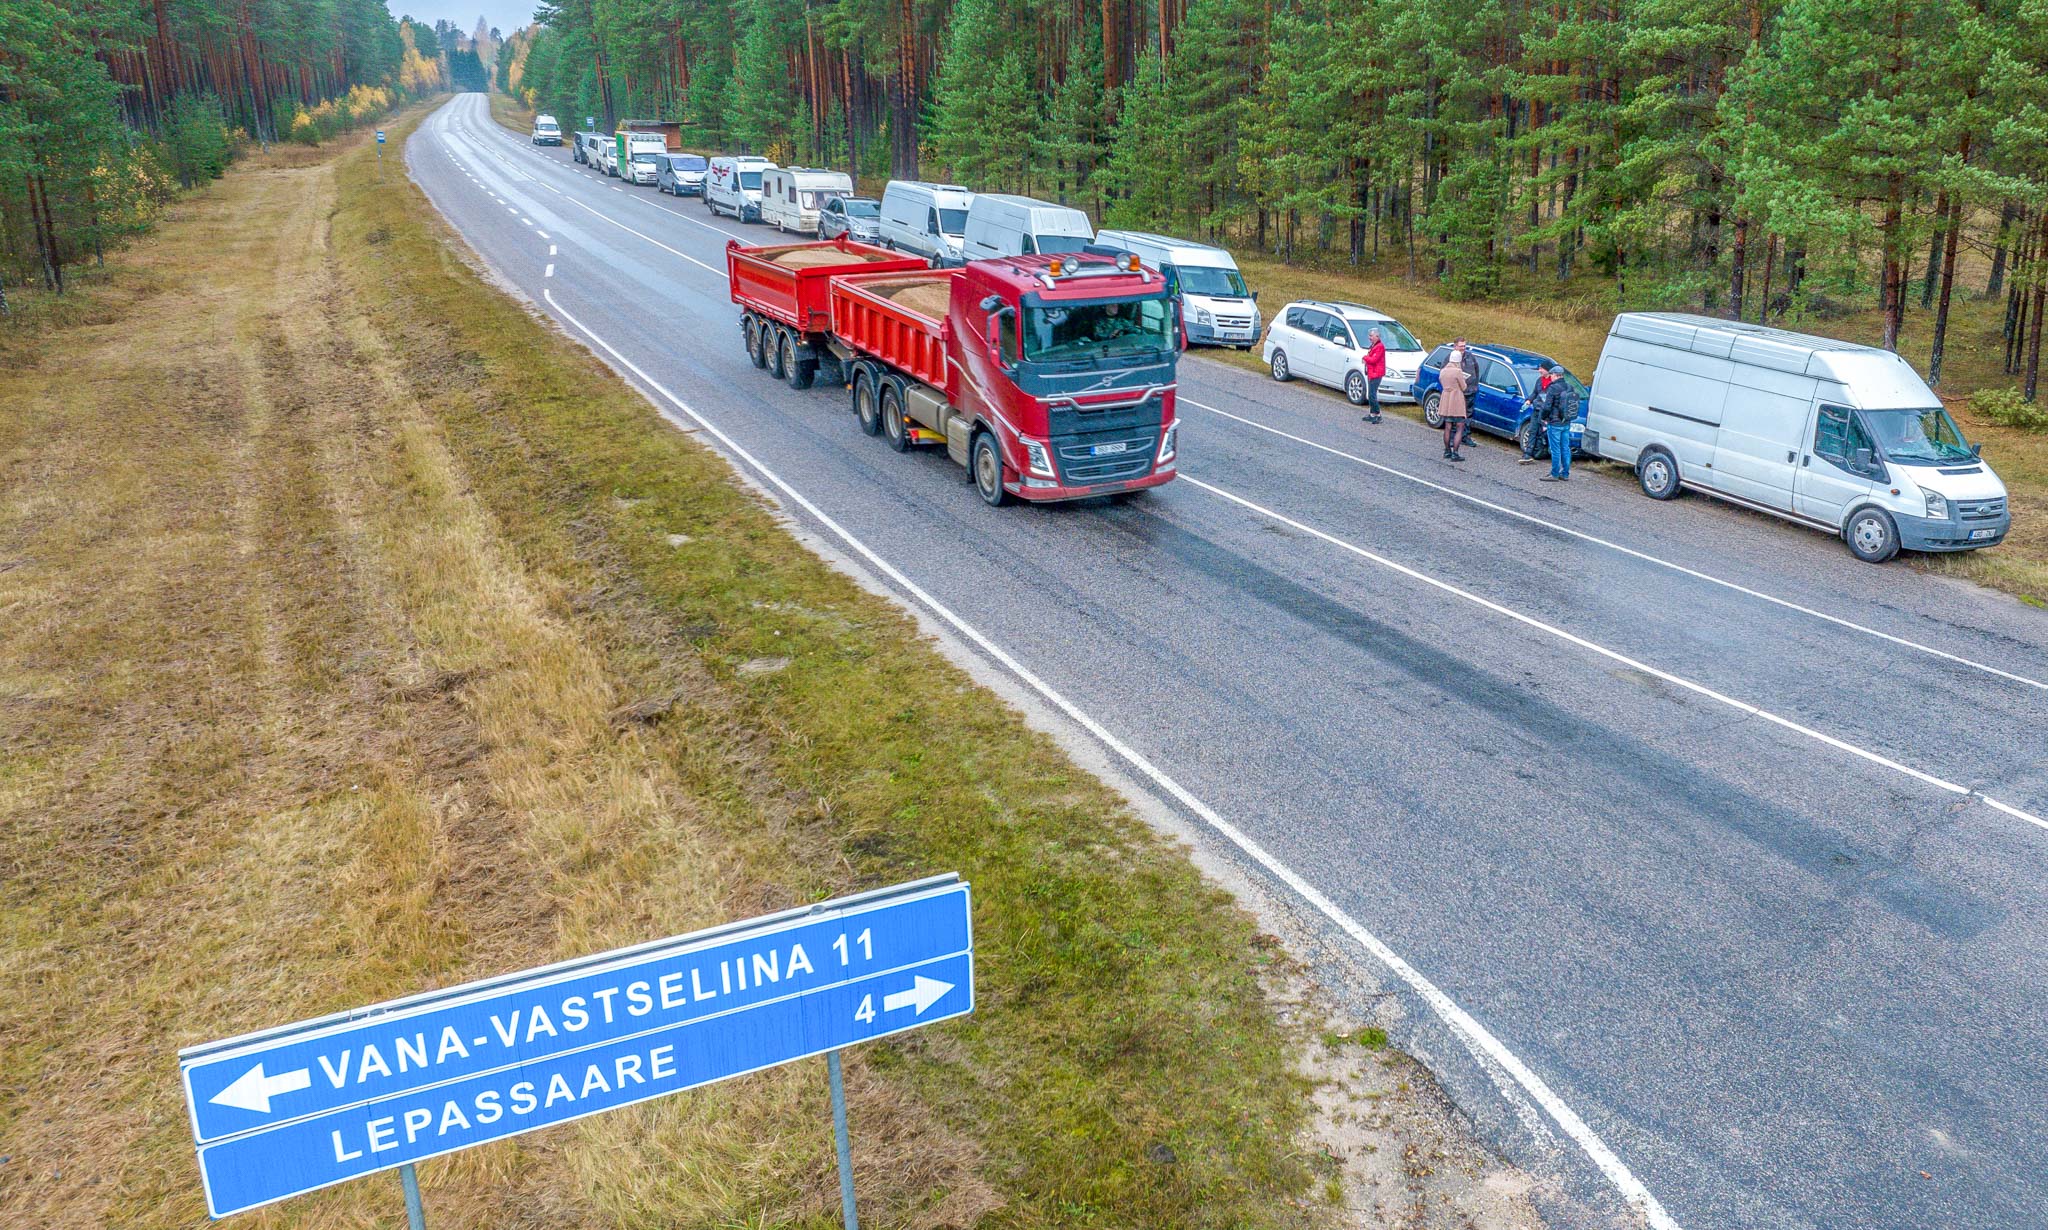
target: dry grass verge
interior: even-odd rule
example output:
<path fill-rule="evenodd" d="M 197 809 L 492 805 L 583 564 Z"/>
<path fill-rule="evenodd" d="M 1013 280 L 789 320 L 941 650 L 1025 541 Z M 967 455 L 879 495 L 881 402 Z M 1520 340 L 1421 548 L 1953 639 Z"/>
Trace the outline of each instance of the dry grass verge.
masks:
<path fill-rule="evenodd" d="M 172 1054 L 179 1045 L 945 869 L 976 884 L 981 1008 L 971 1019 L 860 1049 L 848 1064 L 863 1211 L 876 1226 L 1300 1227 L 1342 1216 L 1339 1169 L 1310 1144 L 1311 1093 L 1260 982 L 1272 959 L 1247 918 L 1094 780 L 921 641 L 909 619 L 803 551 L 717 458 L 663 424 L 643 400 L 452 257 L 428 204 L 354 138 L 337 152 L 254 160 L 184 205 L 89 315 L 34 339 L 0 389 L 0 889 L 0 1224 L 27 1227 L 199 1225 L 204 1219 Z M 837 1215 L 822 1065 L 807 1062 L 424 1164 L 432 1220 L 455 1226 L 829 1226 Z M 396 1183 L 355 1182 L 241 1218 L 249 1227 L 393 1225 Z M 418 115 L 391 126 L 398 151 Z"/>

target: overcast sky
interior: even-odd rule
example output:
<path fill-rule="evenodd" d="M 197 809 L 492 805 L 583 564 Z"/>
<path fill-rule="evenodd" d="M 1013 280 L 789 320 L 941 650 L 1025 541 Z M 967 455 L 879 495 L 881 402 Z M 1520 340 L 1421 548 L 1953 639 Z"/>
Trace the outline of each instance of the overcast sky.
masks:
<path fill-rule="evenodd" d="M 438 20 L 450 20 L 466 34 L 473 31 L 479 14 L 486 18 L 487 24 L 506 34 L 531 23 L 535 5 L 532 0 L 386 0 L 389 11 L 395 16 L 410 16 L 430 27 Z"/>

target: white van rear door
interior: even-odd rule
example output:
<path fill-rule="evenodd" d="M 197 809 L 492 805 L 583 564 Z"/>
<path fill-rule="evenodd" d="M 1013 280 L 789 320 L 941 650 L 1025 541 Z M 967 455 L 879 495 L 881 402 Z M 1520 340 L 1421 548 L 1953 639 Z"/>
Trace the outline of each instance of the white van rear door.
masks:
<path fill-rule="evenodd" d="M 1811 433 L 1800 453 L 1800 465 L 1795 482 L 1794 510 L 1801 516 L 1838 528 L 1850 506 L 1871 492 L 1874 482 L 1871 471 L 1863 469 L 1858 450 L 1875 450 L 1850 409 L 1826 402 L 1818 404 Z"/>

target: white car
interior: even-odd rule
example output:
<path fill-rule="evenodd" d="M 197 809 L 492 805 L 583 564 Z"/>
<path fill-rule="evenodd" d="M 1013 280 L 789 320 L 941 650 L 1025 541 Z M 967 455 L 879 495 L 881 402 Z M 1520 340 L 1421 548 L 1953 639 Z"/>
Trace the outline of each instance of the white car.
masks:
<path fill-rule="evenodd" d="M 1303 300 L 1288 304 L 1272 322 L 1261 352 L 1275 380 L 1284 381 L 1299 377 L 1342 390 L 1353 405 L 1364 405 L 1368 399 L 1364 363 L 1371 329 L 1378 329 L 1386 351 L 1387 371 L 1378 391 L 1382 401 L 1414 401 L 1413 384 L 1427 350 L 1404 326 L 1383 312 L 1353 303 Z"/>

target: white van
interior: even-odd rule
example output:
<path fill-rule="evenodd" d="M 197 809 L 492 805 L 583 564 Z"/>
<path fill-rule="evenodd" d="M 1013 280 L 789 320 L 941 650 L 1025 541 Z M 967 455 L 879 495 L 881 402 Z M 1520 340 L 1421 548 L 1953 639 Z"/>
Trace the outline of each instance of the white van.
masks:
<path fill-rule="evenodd" d="M 723 212 L 742 222 L 761 222 L 763 176 L 768 171 L 776 169 L 778 165 L 767 159 L 755 156 L 729 156 L 711 158 L 705 177 L 703 195 L 708 212 L 715 216 Z"/>
<path fill-rule="evenodd" d="M 819 221 L 818 210 L 830 196 L 853 195 L 853 182 L 846 173 L 802 167 L 774 168 L 763 173 L 761 184 L 761 220 L 775 226 L 778 231 L 792 231 L 808 235 L 816 233 Z"/>
<path fill-rule="evenodd" d="M 962 250 L 964 260 L 991 259 L 1023 255 L 1079 252 L 1094 240 L 1094 229 L 1081 210 L 1016 195 L 986 193 L 975 195 L 967 213 Z"/>
<path fill-rule="evenodd" d="M 531 137 L 532 144 L 561 146 L 562 142 L 562 134 L 559 124 L 552 115 L 543 113 L 535 116 Z"/>
<path fill-rule="evenodd" d="M 1897 354 L 1873 347 L 1703 316 L 1632 312 L 1616 318 L 1605 345 L 1588 399 L 1586 451 L 1633 466 L 1645 495 L 1670 500 L 1686 487 L 1839 535 L 1859 559 L 1882 563 L 1901 549 L 1949 552 L 2000 543 L 2011 525 L 2006 490 L 1916 372 Z"/>
<path fill-rule="evenodd" d="M 616 174 L 630 183 L 653 186 L 657 183 L 661 166 L 668 155 L 664 136 L 657 132 L 620 131 L 616 135 Z"/>
<path fill-rule="evenodd" d="M 1136 253 L 1143 263 L 1160 269 L 1181 300 L 1189 343 L 1249 348 L 1259 342 L 1263 321 L 1256 303 L 1257 293 L 1249 290 L 1231 254 L 1225 249 L 1146 232 L 1106 230 L 1097 235 L 1095 244 Z M 1412 380 L 1414 364 L 1408 364 L 1408 375 Z M 1391 394 L 1391 387 L 1383 387 L 1382 396 Z"/>
<path fill-rule="evenodd" d="M 891 181 L 885 186 L 878 229 L 882 246 L 923 257 L 935 266 L 961 265 L 967 216 L 976 196 L 964 187 L 915 181 Z"/>

